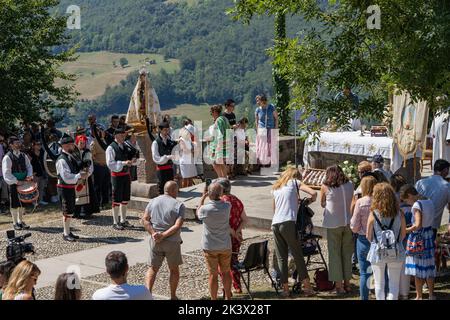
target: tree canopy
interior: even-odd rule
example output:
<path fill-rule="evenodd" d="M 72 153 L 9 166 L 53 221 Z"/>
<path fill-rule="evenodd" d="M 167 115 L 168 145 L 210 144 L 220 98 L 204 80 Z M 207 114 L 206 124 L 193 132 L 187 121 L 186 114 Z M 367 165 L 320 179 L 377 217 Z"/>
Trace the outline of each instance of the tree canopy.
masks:
<path fill-rule="evenodd" d="M 51 15 L 49 10 L 58 4 L 58 0 L 0 0 L 0 128 L 8 130 L 17 125 L 17 121 L 31 122 L 42 119 L 45 113 L 57 108 L 67 108 L 72 106 L 74 101 L 74 91 L 70 85 L 62 86 L 55 85 L 56 79 L 72 80 L 73 76 L 64 74 L 58 67 L 63 63 L 73 59 L 74 50 L 52 51 L 57 46 L 67 44 L 68 39 L 65 35 L 66 17 Z"/>
<path fill-rule="evenodd" d="M 284 77 L 290 81 L 293 98 L 291 107 L 305 109 L 304 118 L 314 113 L 321 119 L 335 118 L 339 125 L 347 123 L 348 119 L 357 115 L 375 119 L 380 118 L 383 110 L 388 101 L 388 95 L 393 93 L 394 88 L 407 90 L 416 98 L 427 99 L 433 111 L 442 108 L 445 102 L 437 102 L 436 98 L 450 91 L 450 4 L 444 0 L 383 0 L 377 1 L 381 14 L 381 29 L 369 29 L 367 21 L 371 14 L 367 12 L 373 1 L 342 0 L 335 3 L 331 1 L 299 0 L 237 0 L 235 8 L 229 12 L 237 19 L 248 21 L 255 15 L 273 14 L 279 11 L 294 15 L 301 14 L 307 21 L 313 22 L 295 37 L 289 39 L 282 50 L 275 48 L 271 51 L 275 64 L 282 67 Z M 346 85 L 350 85 L 362 96 L 359 112 L 345 107 L 333 99 L 334 94 L 342 89 Z M 304 129 L 317 132 L 320 126 L 307 127 L 305 123 Z"/>

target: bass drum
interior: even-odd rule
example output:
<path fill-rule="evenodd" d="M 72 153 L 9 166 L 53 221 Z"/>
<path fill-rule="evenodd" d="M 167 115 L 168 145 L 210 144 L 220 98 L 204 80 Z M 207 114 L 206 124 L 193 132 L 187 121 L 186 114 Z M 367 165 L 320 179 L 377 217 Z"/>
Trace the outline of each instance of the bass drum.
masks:
<path fill-rule="evenodd" d="M 56 142 L 51 142 L 48 147 L 53 154 L 53 157 L 50 157 L 46 151 L 44 154 L 44 166 L 46 171 L 49 176 L 53 178 L 57 178 L 56 162 L 51 158 L 59 157 L 60 153 L 60 148 L 58 143 Z"/>

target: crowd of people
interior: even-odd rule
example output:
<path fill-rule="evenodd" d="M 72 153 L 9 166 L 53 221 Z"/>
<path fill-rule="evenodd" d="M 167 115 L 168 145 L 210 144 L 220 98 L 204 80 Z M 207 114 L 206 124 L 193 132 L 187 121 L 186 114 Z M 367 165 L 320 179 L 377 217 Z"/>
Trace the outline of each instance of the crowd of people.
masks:
<path fill-rule="evenodd" d="M 74 242 L 80 237 L 71 233 L 70 224 L 71 218 L 87 218 L 112 205 L 113 228 L 118 231 L 133 227 L 127 220 L 127 209 L 131 194 L 131 182 L 137 179 L 137 160 L 141 155 L 132 127 L 127 124 L 124 116 L 113 115 L 108 129 L 97 123 L 95 114 L 88 115 L 88 127 L 80 126 L 72 133 L 64 133 L 56 128 L 54 120 L 48 120 L 45 127 L 40 127 L 36 123 L 23 125 L 19 132 L 7 136 L 0 132 L 0 155 L 2 166 L 0 173 L 0 209 L 2 213 L 11 213 L 14 230 L 24 230 L 29 229 L 23 218 L 25 211 L 24 202 L 20 199 L 24 195 L 23 188 L 39 196 L 34 200 L 35 207 L 44 207 L 51 203 L 61 203 L 63 218 L 63 240 Z M 194 185 L 194 178 L 200 178 L 203 182 L 203 156 L 200 145 L 198 130 L 190 119 L 186 119 L 182 128 L 178 131 L 176 137 L 170 123 L 170 118 L 167 114 L 156 127 L 147 118 L 147 131 L 151 140 L 152 160 L 156 165 L 159 193 L 164 194 L 165 183 L 174 180 L 182 187 L 188 187 Z M 248 120 L 244 118 L 238 121 L 234 113 L 235 102 L 230 99 L 225 102 L 225 111 L 220 104 L 211 106 L 211 114 L 214 121 L 204 138 L 208 144 L 208 156 L 218 177 L 232 179 L 237 175 L 249 173 L 248 163 L 249 141 L 246 135 Z M 265 95 L 258 95 L 256 99 L 258 107 L 255 113 L 257 130 L 267 130 L 256 140 L 258 161 L 263 165 L 270 161 L 271 129 L 277 128 L 277 116 L 274 105 L 268 103 Z M 246 157 L 243 164 L 236 159 L 242 156 Z M 235 156 L 230 158 L 230 149 Z"/>
<path fill-rule="evenodd" d="M 334 283 L 335 295 L 342 296 L 351 292 L 350 280 L 357 264 L 360 276 L 360 299 L 369 300 L 370 277 L 374 279 L 376 299 L 407 299 L 412 281 L 416 290 L 416 299 L 423 299 L 423 284 L 427 284 L 430 299 L 434 299 L 434 279 L 436 274 L 435 241 L 445 207 L 450 205 L 450 194 L 448 186 L 449 162 L 439 159 L 433 164 L 434 174 L 410 186 L 404 176 L 384 170 L 384 158 L 377 154 L 369 161 L 363 161 L 357 166 L 361 184 L 356 188 L 338 164 L 329 167 L 319 193 L 302 183 L 302 172 L 295 168 L 287 168 L 275 183 L 272 190 L 274 213 L 272 227 L 279 277 L 284 297 L 289 297 L 289 254 L 293 257 L 301 290 L 306 297 L 316 294 L 310 282 L 297 226 L 300 192 L 309 195 L 308 203 L 319 201 L 323 211 L 323 227 L 326 231 L 328 251 L 328 279 Z M 30 229 L 23 219 L 25 211 L 21 199 L 20 187 L 33 180 L 38 190 L 37 206 L 60 201 L 63 215 L 63 240 L 73 242 L 80 238 L 71 231 L 70 222 L 73 217 L 88 217 L 112 203 L 112 226 L 117 232 L 133 226 L 127 221 L 127 209 L 131 196 L 131 182 L 137 179 L 137 162 L 140 152 L 132 127 L 127 124 L 125 118 L 113 115 L 108 129 L 97 123 L 95 115 L 89 115 L 87 130 L 80 126 L 73 135 L 56 130 L 53 120 L 41 128 L 34 124 L 24 126 L 20 134 L 8 136 L 0 134 L 0 153 L 2 164 L 0 184 L 3 210 L 8 202 L 15 230 Z M 185 207 L 177 198 L 180 187 L 192 186 L 194 178 L 201 177 L 203 170 L 197 153 L 199 142 L 196 127 L 188 118 L 176 137 L 170 123 L 170 117 L 166 116 L 156 128 L 147 118 L 147 132 L 151 141 L 152 159 L 155 164 L 160 196 L 150 200 L 141 221 L 149 236 L 150 258 L 144 286 L 127 285 L 128 262 L 125 253 L 112 251 L 104 260 L 112 285 L 94 293 L 92 299 L 152 299 L 153 286 L 165 258 L 169 268 L 170 298 L 176 300 L 180 275 L 180 266 L 183 262 L 181 251 L 181 230 L 185 217 Z M 249 222 L 242 201 L 231 193 L 231 178 L 245 170 L 229 158 L 232 147 L 235 161 L 240 151 L 248 152 L 249 142 L 246 138 L 248 119 L 237 120 L 234 113 L 235 103 L 230 99 L 225 104 L 225 111 L 220 104 L 210 107 L 214 122 L 205 138 L 208 143 L 208 154 L 218 178 L 207 184 L 196 212 L 197 217 L 203 224 L 202 247 L 209 276 L 208 282 L 211 299 L 216 300 L 219 294 L 219 275 L 221 279 L 224 299 L 232 299 L 233 293 L 241 293 L 240 273 L 237 268 L 239 251 L 243 238 L 242 231 Z M 23 261 L 15 267 L 7 263 L 0 266 L 3 300 L 34 300 L 34 286 L 41 272 L 37 266 L 28 261 Z M 273 158 L 273 129 L 278 128 L 278 116 L 275 108 L 263 94 L 256 98 L 258 106 L 255 115 L 257 132 L 256 149 L 258 164 L 269 167 Z M 72 290 L 63 285 L 69 280 L 78 281 L 76 274 L 63 274 L 57 280 L 55 299 L 81 299 L 80 286 Z M 44 154 L 55 164 L 51 169 Z M 173 151 L 178 146 L 178 157 Z M 231 129 L 235 136 L 228 137 Z"/>
<path fill-rule="evenodd" d="M 328 251 L 328 279 L 334 283 L 335 295 L 342 296 L 352 291 L 350 284 L 353 268 L 352 257 L 355 253 L 360 275 L 360 299 L 369 300 L 370 276 L 374 278 L 375 296 L 377 300 L 387 300 L 408 299 L 410 291 L 410 282 L 414 283 L 417 301 L 423 299 L 423 286 L 426 281 L 430 300 L 434 300 L 434 279 L 436 275 L 435 244 L 438 230 L 441 225 L 444 208 L 450 206 L 450 190 L 447 178 L 450 165 L 448 161 L 439 158 L 434 164 L 434 174 L 417 182 L 415 186 L 407 183 L 404 177 L 384 170 L 379 164 L 385 161 L 379 154 L 372 158 L 371 163 L 364 161 L 359 164 L 358 169 L 361 181 L 357 190 L 339 165 L 327 167 L 325 180 L 321 188 L 319 198 L 323 210 L 323 220 L 322 227 L 326 229 L 326 235 Z M 316 201 L 317 193 L 302 183 L 300 171 L 292 168 L 285 171 L 273 187 L 275 214 L 272 223 L 273 232 L 281 282 L 283 286 L 283 295 L 289 296 L 288 277 L 288 251 L 292 255 L 305 295 L 312 295 L 303 255 L 296 227 L 299 191 L 306 192 L 310 197 L 310 202 Z"/>
<path fill-rule="evenodd" d="M 445 160 L 437 160 L 434 166 L 434 174 L 417 182 L 415 186 L 406 183 L 406 179 L 398 174 L 391 175 L 389 179 L 366 160 L 358 165 L 361 182 L 357 190 L 338 165 L 327 168 L 325 180 L 319 194 L 302 182 L 301 171 L 295 168 L 286 169 L 272 187 L 274 215 L 272 225 L 276 256 L 284 297 L 291 296 L 288 280 L 289 275 L 288 256 L 292 255 L 297 271 L 297 279 L 303 295 L 309 297 L 316 294 L 311 284 L 296 226 L 301 191 L 309 196 L 308 204 L 318 200 L 324 210 L 323 226 L 327 234 L 329 280 L 333 282 L 335 295 L 342 296 L 352 291 L 350 284 L 352 276 L 352 253 L 356 254 L 360 272 L 360 299 L 369 300 L 370 276 L 373 276 L 376 300 L 408 299 L 411 284 L 415 286 L 417 300 L 423 299 L 423 285 L 427 283 L 428 299 L 434 300 L 434 279 L 436 275 L 435 241 L 445 205 L 450 204 L 450 194 L 446 180 L 450 167 L 450 163 Z M 170 299 L 176 300 L 180 274 L 180 266 L 183 262 L 181 251 L 181 230 L 185 217 L 185 205 L 177 200 L 179 188 L 175 181 L 167 181 L 164 187 L 164 194 L 150 200 L 142 218 L 142 224 L 150 236 L 149 245 L 150 249 L 149 266 L 144 285 L 128 285 L 127 278 L 129 268 L 126 256 L 123 252 L 111 252 L 105 259 L 106 272 L 111 276 L 111 285 L 94 293 L 91 299 L 100 300 L 152 299 L 153 286 L 162 263 L 166 259 L 169 270 Z M 200 200 L 196 215 L 204 223 L 201 244 L 209 277 L 208 283 L 211 299 L 216 300 L 219 294 L 219 275 L 223 286 L 222 292 L 225 299 L 231 299 L 234 293 L 242 293 L 238 268 L 238 255 L 243 238 L 242 231 L 249 222 L 242 201 L 231 193 L 231 181 L 225 178 L 218 178 L 207 185 Z M 25 300 L 34 299 L 34 286 L 41 272 L 37 266 L 25 259 L 15 267 L 8 262 L 1 265 L 0 270 L 3 300 Z M 59 277 L 55 287 L 55 299 L 81 299 L 81 286 L 67 286 L 67 280 L 80 284 L 76 274 L 64 274 Z M 378 156 L 371 161 L 379 161 Z"/>
<path fill-rule="evenodd" d="M 164 188 L 164 194 L 151 200 L 146 208 L 142 218 L 142 224 L 151 237 L 149 245 L 150 249 L 149 268 L 145 278 L 145 285 L 128 285 L 127 278 L 129 267 L 126 256 L 123 252 L 115 251 L 109 253 L 105 259 L 106 271 L 111 279 L 111 285 L 96 291 L 92 296 L 92 300 L 151 300 L 153 288 L 158 272 L 164 261 L 167 261 L 170 274 L 169 278 L 170 294 L 172 300 L 178 300 L 177 291 L 180 275 L 179 267 L 183 262 L 181 251 L 181 230 L 184 220 L 185 209 L 184 204 L 177 200 L 179 188 L 175 181 L 167 181 Z M 211 299 L 217 299 L 218 293 L 218 275 L 222 277 L 224 295 L 227 300 L 232 298 L 232 285 L 235 293 L 242 293 L 239 273 L 237 269 L 238 256 L 243 237 L 242 232 L 248 221 L 243 204 L 236 196 L 231 193 L 231 182 L 227 179 L 221 178 L 216 180 L 206 187 L 197 212 L 198 217 L 203 223 L 202 247 L 204 252 L 206 266 L 209 273 L 209 284 Z M 15 266 L 11 261 L 0 264 L 0 300 L 32 300 L 36 298 L 34 288 L 41 273 L 37 265 L 27 260 L 23 260 Z M 64 273 L 59 276 L 55 285 L 55 300 L 79 300 L 82 296 L 79 276 L 75 273 Z M 210 201 L 205 203 L 207 197 Z"/>

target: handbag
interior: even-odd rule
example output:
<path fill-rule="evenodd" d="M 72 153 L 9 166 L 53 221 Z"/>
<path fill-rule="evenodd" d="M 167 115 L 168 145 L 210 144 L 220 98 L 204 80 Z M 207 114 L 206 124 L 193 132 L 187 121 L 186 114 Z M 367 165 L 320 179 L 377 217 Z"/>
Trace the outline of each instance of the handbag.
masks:
<path fill-rule="evenodd" d="M 335 286 L 334 282 L 329 281 L 328 276 L 328 272 L 327 270 L 322 268 L 315 271 L 314 278 L 315 283 L 318 291 L 329 291 L 333 290 Z"/>
<path fill-rule="evenodd" d="M 420 231 L 415 231 L 409 234 L 407 241 L 406 248 L 406 254 L 410 256 L 415 256 L 423 254 L 425 250 L 425 246 L 424 242 L 422 229 L 418 230 Z M 423 213 L 422 204 L 418 201 L 421 211 L 422 215 Z"/>

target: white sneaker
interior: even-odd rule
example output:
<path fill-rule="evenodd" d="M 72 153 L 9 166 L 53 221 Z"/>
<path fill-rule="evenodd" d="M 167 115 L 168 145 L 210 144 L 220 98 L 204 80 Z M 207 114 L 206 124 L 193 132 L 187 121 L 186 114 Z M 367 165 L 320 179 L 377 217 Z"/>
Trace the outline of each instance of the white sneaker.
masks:
<path fill-rule="evenodd" d="M 49 203 L 44 201 L 40 201 L 39 204 L 45 206 L 49 204 Z"/>
<path fill-rule="evenodd" d="M 50 200 L 52 202 L 50 203 L 55 203 L 59 202 L 59 197 L 57 196 L 52 196 Z"/>

